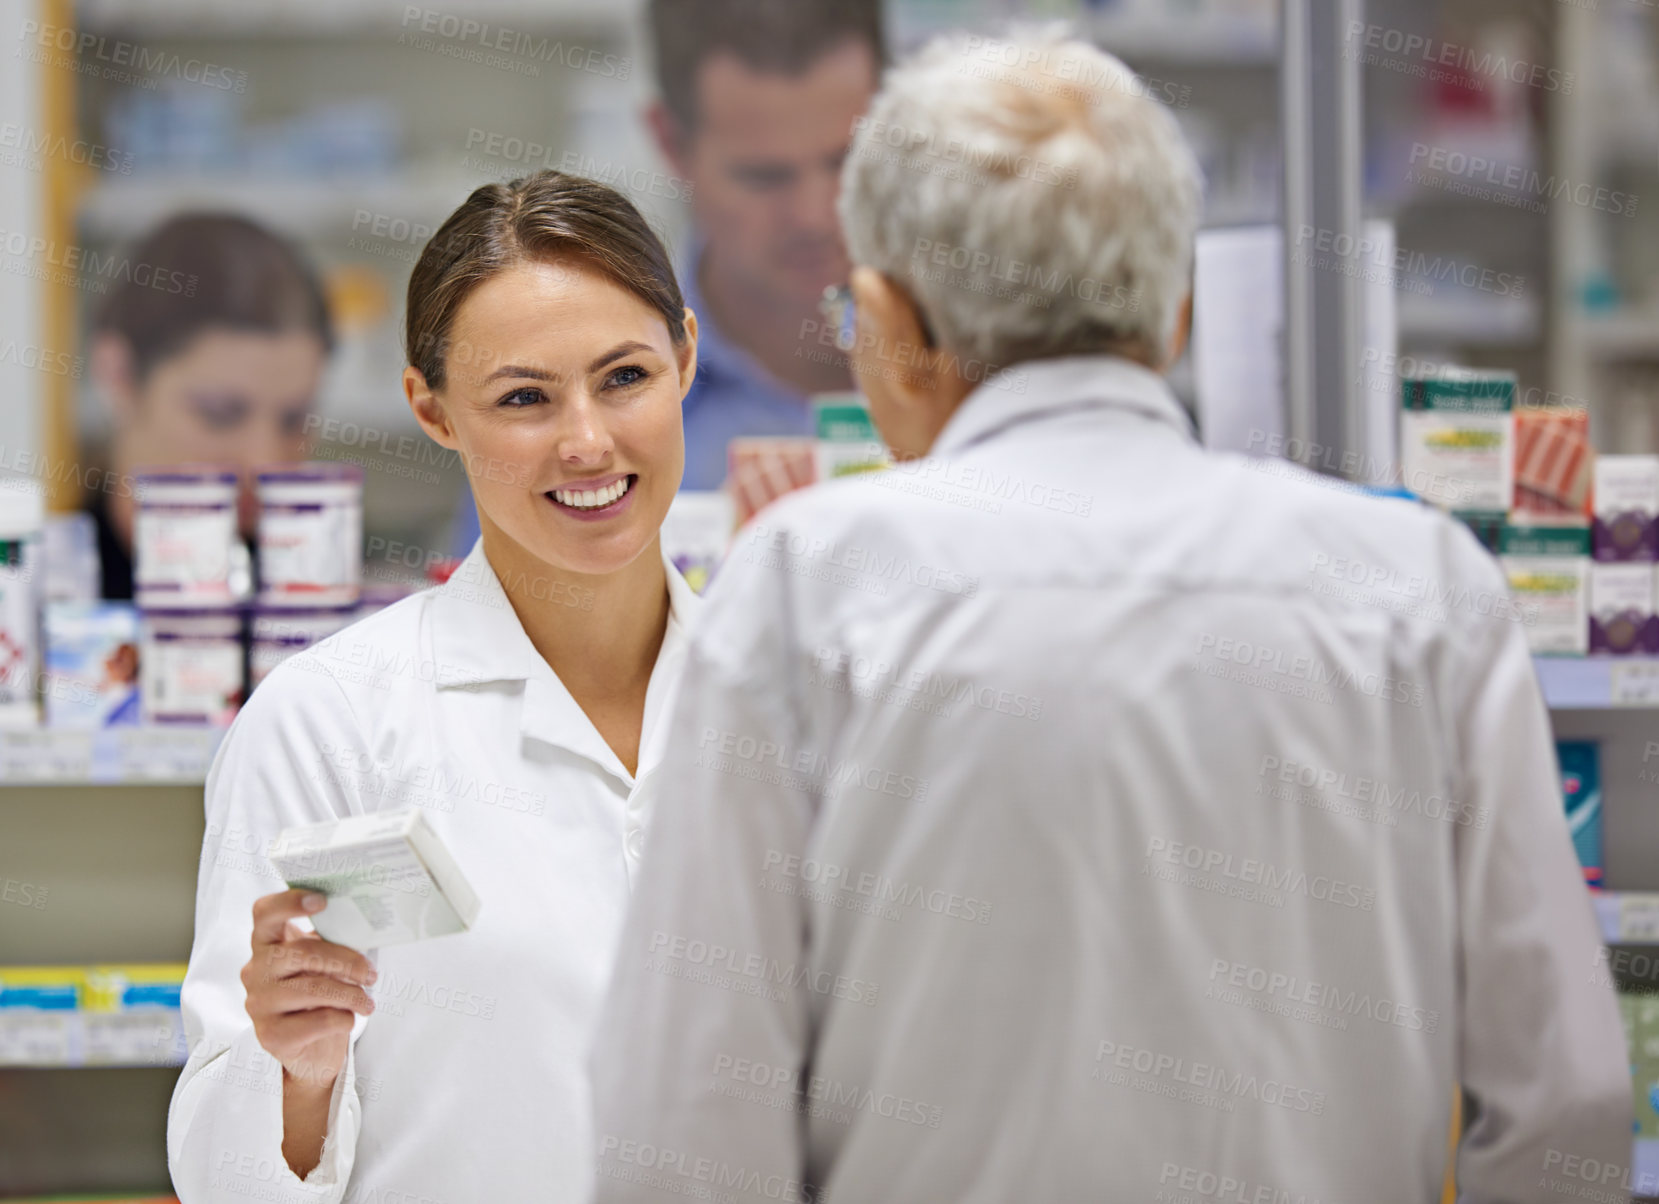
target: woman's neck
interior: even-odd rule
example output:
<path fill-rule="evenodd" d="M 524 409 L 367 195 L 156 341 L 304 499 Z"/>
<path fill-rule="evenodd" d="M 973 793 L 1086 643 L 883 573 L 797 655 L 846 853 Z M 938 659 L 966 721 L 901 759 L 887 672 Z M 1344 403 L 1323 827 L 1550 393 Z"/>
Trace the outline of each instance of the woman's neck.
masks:
<path fill-rule="evenodd" d="M 666 631 L 670 608 L 666 572 L 657 539 L 623 570 L 603 577 L 563 572 L 534 557 L 502 533 L 487 526 L 483 533 L 485 552 L 530 641 L 627 766 L 634 772 L 645 695 Z"/>

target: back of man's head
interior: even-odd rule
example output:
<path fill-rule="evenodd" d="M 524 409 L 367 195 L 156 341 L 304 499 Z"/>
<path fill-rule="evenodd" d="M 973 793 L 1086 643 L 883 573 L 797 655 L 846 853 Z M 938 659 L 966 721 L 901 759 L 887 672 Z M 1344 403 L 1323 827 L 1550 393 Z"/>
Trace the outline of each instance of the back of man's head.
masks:
<path fill-rule="evenodd" d="M 794 77 L 805 74 L 821 57 L 850 41 L 868 45 L 878 66 L 887 60 L 881 0 L 650 0 L 649 22 L 656 55 L 657 80 L 662 100 L 682 131 L 690 133 L 697 124 L 698 74 L 706 62 L 720 53 L 731 54 L 751 70 Z"/>
<path fill-rule="evenodd" d="M 839 212 L 854 264 L 873 268 L 907 290 L 940 342 L 954 353 L 1003 368 L 1027 360 L 1086 354 L 1123 354 L 1157 367 L 1165 362 L 1187 296 L 1203 186 L 1198 165 L 1174 117 L 1119 60 L 1056 29 L 1020 30 L 1002 38 L 960 33 L 940 38 L 892 70 L 858 129 L 844 171 Z"/>

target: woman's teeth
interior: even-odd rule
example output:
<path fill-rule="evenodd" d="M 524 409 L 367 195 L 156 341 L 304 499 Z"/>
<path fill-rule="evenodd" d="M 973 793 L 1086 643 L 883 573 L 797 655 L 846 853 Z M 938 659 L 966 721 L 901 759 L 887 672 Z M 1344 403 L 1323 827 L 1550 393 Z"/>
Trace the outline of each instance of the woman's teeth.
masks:
<path fill-rule="evenodd" d="M 619 499 L 628 491 L 634 478 L 628 476 L 603 489 L 597 490 L 556 490 L 552 492 L 553 498 L 561 504 L 578 509 L 597 509 L 610 505 Z"/>

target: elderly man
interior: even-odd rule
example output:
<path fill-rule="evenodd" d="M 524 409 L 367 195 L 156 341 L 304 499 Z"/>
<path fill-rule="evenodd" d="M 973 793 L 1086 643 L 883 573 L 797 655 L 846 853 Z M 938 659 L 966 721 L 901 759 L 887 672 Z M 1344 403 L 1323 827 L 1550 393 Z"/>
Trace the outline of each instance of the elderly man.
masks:
<path fill-rule="evenodd" d="M 742 533 L 692 648 L 665 769 L 675 786 L 657 816 L 595 1059 L 602 1200 L 883 1201 L 1432 1201 L 1442 1184 L 1455 1088 L 1468 1102 L 1456 1169 L 1467 1201 L 1543 1201 L 1618 1187 L 1630 1154 L 1631 1096 L 1618 1014 L 1562 814 L 1546 716 L 1499 571 L 1466 531 L 1438 513 L 1203 452 L 1161 374 L 1180 351 L 1201 181 L 1174 120 L 1117 61 L 1083 44 L 1039 37 L 1008 44 L 966 38 L 936 45 L 892 74 L 855 141 L 841 195 L 857 310 L 856 367 L 898 467 L 787 499 Z M 1445 606 L 1416 605 L 1425 579 Z"/>

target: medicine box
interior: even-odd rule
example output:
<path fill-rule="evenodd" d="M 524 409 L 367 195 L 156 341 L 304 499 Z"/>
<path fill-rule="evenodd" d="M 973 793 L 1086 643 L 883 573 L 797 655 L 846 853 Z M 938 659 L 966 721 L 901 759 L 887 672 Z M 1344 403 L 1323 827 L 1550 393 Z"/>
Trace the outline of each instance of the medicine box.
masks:
<path fill-rule="evenodd" d="M 328 907 L 311 918 L 316 931 L 328 941 L 363 950 L 461 932 L 471 927 L 480 909 L 480 900 L 418 808 L 389 813 L 378 813 L 285 830 L 277 837 L 269 856 L 278 873 L 292 887 L 316 891 L 329 897 Z"/>
<path fill-rule="evenodd" d="M 1513 505 L 1515 474 L 1515 415 L 1516 377 L 1511 373 L 1446 368 L 1436 373 L 1403 378 L 1400 432 L 1402 483 L 1433 504 L 1449 510 L 1489 515 L 1507 514 Z"/>
<path fill-rule="evenodd" d="M 1595 461 L 1593 544 L 1595 558 L 1599 561 L 1659 561 L 1659 455 L 1601 455 Z"/>
<path fill-rule="evenodd" d="M 1655 615 L 1656 566 L 1649 563 L 1609 563 L 1593 561 L 1589 567 L 1590 653 L 1613 655 L 1641 655 L 1659 653 L 1659 619 Z"/>
<path fill-rule="evenodd" d="M 1535 616 L 1525 627 L 1533 653 L 1585 655 L 1589 641 L 1588 604 L 1589 600 L 1590 532 L 1586 523 L 1553 524 L 1507 523 L 1501 530 L 1499 544 L 1500 557 L 1516 607 Z"/>
<path fill-rule="evenodd" d="M 1599 888 L 1603 881 L 1603 814 L 1598 745 L 1592 741 L 1558 741 L 1556 746 L 1562 793 L 1569 828 L 1586 883 L 1593 888 Z"/>

